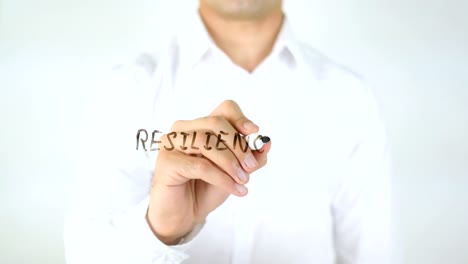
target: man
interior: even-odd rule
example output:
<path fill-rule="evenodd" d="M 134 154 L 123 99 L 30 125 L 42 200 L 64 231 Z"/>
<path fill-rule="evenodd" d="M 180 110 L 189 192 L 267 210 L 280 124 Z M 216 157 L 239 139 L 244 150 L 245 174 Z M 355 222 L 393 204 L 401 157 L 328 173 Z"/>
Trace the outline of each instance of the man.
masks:
<path fill-rule="evenodd" d="M 76 210 L 68 218 L 65 231 L 67 263 L 214 263 L 385 263 L 389 261 L 390 191 L 385 134 L 371 93 L 354 74 L 297 41 L 293 36 L 283 13 L 281 0 L 242 1 L 238 0 L 200 0 L 198 17 L 175 37 L 168 50 L 156 55 L 148 54 L 140 58 L 134 66 L 122 67 L 103 85 L 106 89 L 92 114 L 94 121 L 89 124 L 82 141 L 82 192 Z M 242 149 L 237 134 L 247 135 L 260 131 L 272 139 L 260 150 Z"/>

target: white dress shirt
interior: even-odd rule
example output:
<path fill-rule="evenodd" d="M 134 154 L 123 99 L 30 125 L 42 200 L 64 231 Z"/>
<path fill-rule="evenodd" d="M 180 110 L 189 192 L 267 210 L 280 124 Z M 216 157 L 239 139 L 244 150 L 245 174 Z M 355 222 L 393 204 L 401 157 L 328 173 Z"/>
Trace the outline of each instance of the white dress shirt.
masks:
<path fill-rule="evenodd" d="M 65 228 L 66 263 L 236 263 L 316 263 L 323 264 L 340 263 L 388 263 L 390 239 L 390 182 L 388 160 L 388 148 L 384 128 L 372 93 L 356 75 L 295 39 L 286 20 L 272 52 L 251 74 L 235 64 L 214 44 L 198 16 L 183 31 L 175 35 L 167 49 L 155 54 L 144 54 L 133 63 L 119 67 L 98 87 L 99 93 L 80 141 L 81 161 L 81 194 L 73 211 L 67 218 Z M 188 120 L 208 115 L 216 106 L 226 99 L 236 100 L 245 115 L 260 127 L 260 131 L 271 138 L 272 146 L 266 166 L 251 175 L 248 196 L 240 198 L 232 196 L 208 216 L 205 223 L 197 227 L 176 246 L 168 246 L 159 241 L 152 233 L 145 219 L 153 169 L 158 152 L 137 148 L 136 134 L 139 129 L 147 129 L 151 142 L 151 133 L 156 130 L 168 133 L 173 122 L 177 120 Z"/>

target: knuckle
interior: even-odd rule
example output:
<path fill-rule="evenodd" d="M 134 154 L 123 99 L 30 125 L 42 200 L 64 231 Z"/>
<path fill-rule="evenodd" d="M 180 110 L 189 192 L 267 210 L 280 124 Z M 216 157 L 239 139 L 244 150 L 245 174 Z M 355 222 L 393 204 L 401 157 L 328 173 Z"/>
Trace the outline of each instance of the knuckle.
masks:
<path fill-rule="evenodd" d="M 195 132 L 197 132 L 197 136 L 196 136 L 194 141 L 194 145 L 199 148 L 202 148 L 206 142 L 207 133 L 212 133 L 211 131 L 207 130 L 202 130 L 198 131 Z"/>
<path fill-rule="evenodd" d="M 231 99 L 226 99 L 228 100 L 224 100 L 222 103 L 222 106 L 225 107 L 237 107 L 238 105 L 235 101 Z"/>
<path fill-rule="evenodd" d="M 207 129 L 202 129 L 204 130 L 200 130 L 196 132 L 199 133 L 201 135 L 206 135 L 208 133 L 213 133 L 211 130 Z"/>
<path fill-rule="evenodd" d="M 233 100 L 225 100 L 223 103 L 223 109 L 229 109 L 228 113 L 229 112 L 233 114 L 233 116 L 232 117 L 234 122 L 243 122 L 247 120 L 247 119 L 242 112 L 240 106 Z"/>
<path fill-rule="evenodd" d="M 241 114 L 236 118 L 234 120 L 235 123 L 240 125 L 240 123 L 245 123 L 243 122 L 250 121 L 242 114 Z"/>
<path fill-rule="evenodd" d="M 211 116 L 213 117 L 209 117 L 208 121 L 211 129 L 213 127 L 218 127 L 223 126 L 226 121 L 225 120 L 222 116 Z"/>

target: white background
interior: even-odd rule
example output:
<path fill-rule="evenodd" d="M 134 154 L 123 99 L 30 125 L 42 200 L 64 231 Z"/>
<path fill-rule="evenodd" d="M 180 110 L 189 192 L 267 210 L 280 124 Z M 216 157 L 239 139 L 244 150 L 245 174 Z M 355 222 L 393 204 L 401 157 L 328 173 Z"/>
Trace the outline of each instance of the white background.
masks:
<path fill-rule="evenodd" d="M 395 263 L 468 263 L 468 15 L 468 0 L 286 0 L 285 8 L 298 37 L 364 75 L 375 89 L 387 122 L 393 150 L 394 182 Z M 93 92 L 89 83 L 117 62 L 125 61 L 141 51 L 156 48 L 163 37 L 171 32 L 172 25 L 184 22 L 183 18 L 196 7 L 197 1 L 117 0 L 0 0 L 0 156 L 0 263 L 63 263 L 62 223 L 66 208 L 76 190 L 77 129 L 82 119 L 82 112 Z"/>

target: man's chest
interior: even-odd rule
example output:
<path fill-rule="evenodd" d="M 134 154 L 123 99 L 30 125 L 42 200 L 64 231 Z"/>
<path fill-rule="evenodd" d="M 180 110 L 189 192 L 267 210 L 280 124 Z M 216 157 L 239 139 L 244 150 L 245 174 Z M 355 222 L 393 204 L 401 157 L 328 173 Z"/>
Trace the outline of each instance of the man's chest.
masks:
<path fill-rule="evenodd" d="M 245 78 L 227 75 L 214 75 L 207 77 L 188 75 L 176 80 L 156 105 L 155 111 L 161 117 L 156 121 L 165 133 L 169 132 L 170 126 L 175 120 L 189 120 L 209 115 L 212 110 L 223 101 L 229 99 L 237 102 L 246 116 L 260 127 L 260 131 L 272 139 L 272 147 L 268 157 L 268 165 L 251 175 L 251 179 L 248 185 L 249 195 L 243 198 L 234 198 L 211 214 L 200 238 L 213 248 L 213 252 L 222 251 L 233 256 L 243 255 L 242 251 L 250 247 L 242 243 L 255 243 L 255 250 L 248 253 L 255 262 L 277 260 L 281 257 L 307 259 L 307 256 L 298 256 L 293 252 L 308 252 L 315 259 L 321 255 L 325 264 L 332 257 L 332 218 L 330 214 L 330 201 L 333 191 L 336 186 L 344 159 L 352 147 L 352 139 L 344 132 L 346 125 L 333 105 L 333 96 L 327 91 L 323 91 L 318 83 L 301 76 L 292 74 L 279 77 L 273 76 L 262 78 Z M 283 250 L 276 255 L 271 253 L 271 248 L 279 248 Z"/>

